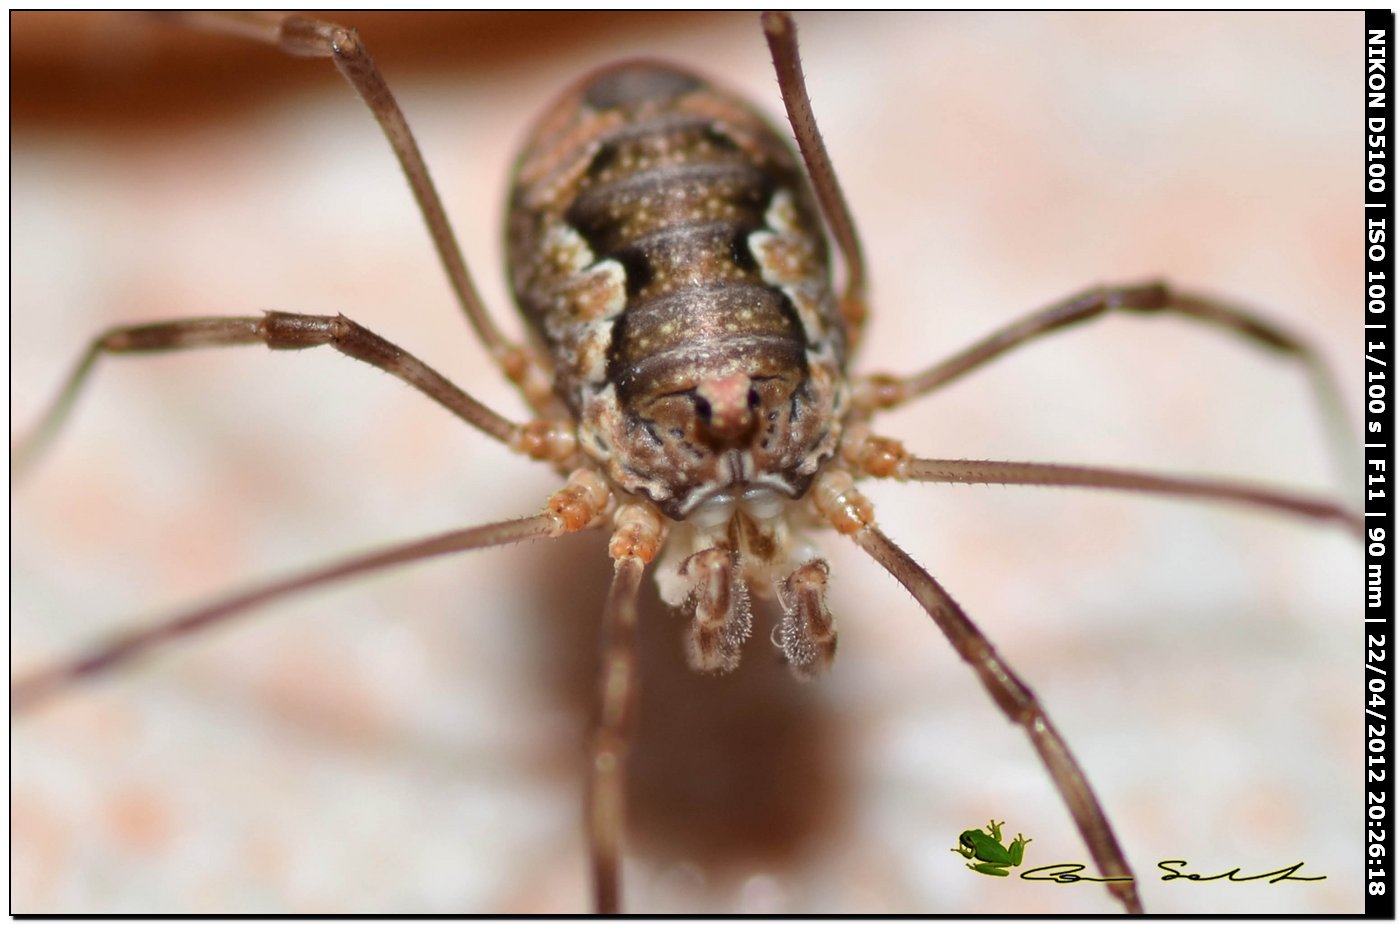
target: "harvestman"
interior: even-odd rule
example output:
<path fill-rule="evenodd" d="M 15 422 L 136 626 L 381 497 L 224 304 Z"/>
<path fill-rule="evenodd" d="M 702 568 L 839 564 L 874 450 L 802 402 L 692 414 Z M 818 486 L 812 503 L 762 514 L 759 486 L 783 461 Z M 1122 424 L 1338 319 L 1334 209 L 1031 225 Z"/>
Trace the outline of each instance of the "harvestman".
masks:
<path fill-rule="evenodd" d="M 1115 310 L 1173 312 L 1226 327 L 1260 344 L 1297 355 L 1318 369 L 1316 357 L 1299 340 L 1266 322 L 1234 309 L 1146 284 L 1088 292 L 1035 315 L 923 372 L 909 377 L 871 376 L 853 380 L 854 406 L 838 461 L 825 464 L 812 489 L 820 514 L 882 563 L 916 596 L 979 674 L 1003 710 L 1026 727 L 1069 803 L 1096 861 L 1107 875 L 1126 876 L 1127 866 L 1078 768 L 1024 686 L 1000 662 L 937 583 L 879 532 L 869 508 L 841 473 L 916 480 L 1081 485 L 1156 491 L 1244 502 L 1357 526 L 1354 515 L 1324 501 L 1237 485 L 1064 467 L 913 459 L 895 443 L 868 435 L 858 419 L 922 395 L 1050 329 Z M 631 503 L 589 475 L 576 473 L 540 516 L 458 532 L 352 560 L 201 609 L 169 623 L 140 631 L 88 658 L 22 679 L 13 690 L 18 710 L 81 678 L 106 670 L 145 648 L 279 595 L 354 573 L 427 556 L 601 526 L 603 516 L 619 504 L 612 548 L 617 573 L 605 610 L 610 639 L 605 648 L 602 700 L 593 765 L 591 842 L 599 909 L 617 908 L 617 863 L 621 828 L 621 775 L 627 719 L 636 692 L 629 644 L 637 589 L 644 566 L 655 555 L 664 523 L 645 502 Z M 289 349 L 327 344 L 398 375 L 472 424 L 515 449 L 566 470 L 578 464 L 570 425 L 542 418 L 521 424 L 502 418 L 370 333 L 339 319 L 272 313 L 265 318 L 222 319 L 137 326 L 112 330 L 98 338 L 38 431 L 15 452 L 18 466 L 29 461 L 53 432 L 99 353 L 260 342 Z M 364 97 L 379 100 L 377 115 L 399 154 L 465 311 L 492 354 L 538 410 L 549 408 L 548 373 L 534 356 L 508 343 L 481 309 L 427 177 L 387 90 L 352 34 L 290 16 L 278 28 L 250 18 L 216 20 L 212 25 L 271 41 L 296 54 L 331 57 Z M 842 301 L 850 341 L 857 338 L 864 309 L 864 273 L 854 232 L 805 103 L 791 22 L 775 17 L 765 21 L 790 115 L 822 208 L 848 269 Z M 808 624 L 815 646 L 822 648 L 824 566 L 786 587 Z M 1136 896 L 1121 884 L 1112 888 L 1129 909 L 1137 908 Z"/>

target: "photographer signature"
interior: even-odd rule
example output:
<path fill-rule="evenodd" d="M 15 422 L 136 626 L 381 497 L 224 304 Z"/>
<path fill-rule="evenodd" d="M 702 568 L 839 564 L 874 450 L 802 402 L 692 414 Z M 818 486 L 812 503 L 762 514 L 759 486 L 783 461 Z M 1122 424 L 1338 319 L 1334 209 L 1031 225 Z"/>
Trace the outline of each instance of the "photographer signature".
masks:
<path fill-rule="evenodd" d="M 1158 868 L 1164 872 L 1161 881 L 1184 880 L 1202 882 L 1225 880 L 1231 882 L 1246 882 L 1267 879 L 1270 884 L 1285 881 L 1316 881 L 1326 879 L 1326 875 L 1308 876 L 1297 874 L 1305 862 L 1300 861 L 1294 864 L 1258 874 L 1243 875 L 1239 867 L 1215 874 L 1205 874 L 1185 871 L 1188 861 L 1182 859 L 1171 859 L 1158 862 Z M 1114 882 L 1134 879 L 1126 877 L 1098 877 L 1081 874 L 1087 866 L 1077 863 L 1057 863 L 1026 870 L 1019 875 L 1021 879 L 1059 883 L 1092 882 Z"/>

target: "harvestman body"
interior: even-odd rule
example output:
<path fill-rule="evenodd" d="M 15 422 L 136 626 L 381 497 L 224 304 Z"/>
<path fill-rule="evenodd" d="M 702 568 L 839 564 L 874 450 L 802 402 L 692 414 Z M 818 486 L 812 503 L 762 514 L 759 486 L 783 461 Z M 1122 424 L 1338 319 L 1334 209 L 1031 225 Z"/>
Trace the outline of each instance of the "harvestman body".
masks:
<path fill-rule="evenodd" d="M 588 794 L 589 834 L 597 909 L 618 910 L 626 739 L 637 691 L 633 632 L 642 570 L 653 563 L 664 600 L 690 613 L 688 655 L 697 670 L 734 668 L 751 628 L 750 598 L 774 599 L 782 613 L 777 640 L 795 673 L 818 674 L 833 658 L 837 636 L 825 599 L 827 567 L 811 537 L 824 525 L 849 536 L 906 586 L 977 673 L 1007 717 L 1025 728 L 1066 802 L 1098 866 L 1127 910 L 1141 909 L 1128 866 L 1083 773 L 1033 696 L 931 576 L 879 531 L 870 505 L 854 488 L 855 478 L 1077 485 L 1155 491 L 1249 503 L 1357 527 L 1355 515 L 1324 501 L 1243 486 L 1112 471 L 1030 464 L 917 459 L 867 426 L 878 412 L 917 397 L 1048 331 L 1115 310 L 1177 313 L 1231 329 L 1258 344 L 1318 362 L 1299 340 L 1254 316 L 1151 283 L 1090 291 L 1043 310 L 913 377 L 850 376 L 847 367 L 865 315 L 864 271 L 856 235 L 808 108 L 790 19 L 772 15 L 764 20 L 801 158 L 749 106 L 691 74 L 650 61 L 600 70 L 575 86 L 537 124 L 517 169 L 508 228 L 513 286 L 538 342 L 528 349 L 512 345 L 498 332 L 480 305 L 406 124 L 358 38 L 339 27 L 300 18 L 212 20 L 214 27 L 247 32 L 296 54 L 330 57 L 370 105 L 396 149 L 465 312 L 492 354 L 538 415 L 523 425 L 500 416 L 403 351 L 343 317 L 286 314 L 171 322 L 115 329 L 98 338 L 36 435 L 16 451 L 17 463 L 29 461 L 54 430 L 99 354 L 249 343 L 290 350 L 326 344 L 398 376 L 485 433 L 569 476 L 537 516 L 460 531 L 352 560 L 232 598 L 128 637 L 85 658 L 20 680 L 12 691 L 18 709 L 159 643 L 283 594 L 355 573 L 438 554 L 610 525 L 615 575 L 608 601 Z M 822 217 L 836 240 L 846 271 L 841 293 L 831 289 Z"/>

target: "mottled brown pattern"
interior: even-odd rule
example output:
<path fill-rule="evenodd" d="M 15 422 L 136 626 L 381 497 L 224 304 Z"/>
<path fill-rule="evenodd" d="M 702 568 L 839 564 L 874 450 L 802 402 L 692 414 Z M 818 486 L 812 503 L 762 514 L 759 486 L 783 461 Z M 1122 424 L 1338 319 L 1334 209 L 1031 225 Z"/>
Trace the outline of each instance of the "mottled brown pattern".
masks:
<path fill-rule="evenodd" d="M 581 444 L 623 490 L 646 495 L 678 520 L 714 491 L 739 483 L 766 484 L 793 498 L 802 495 L 819 463 L 833 452 L 846 402 L 842 385 L 845 344 L 830 287 L 826 245 L 802 168 L 785 140 L 746 104 L 686 73 L 652 62 L 630 62 L 597 72 L 573 87 L 538 122 L 519 164 L 511 198 L 508 243 L 513 288 L 524 314 L 555 365 L 555 391 L 579 418 Z M 715 420 L 710 395 L 728 395 L 722 420 Z M 748 394 L 749 415 L 735 410 L 734 393 Z"/>

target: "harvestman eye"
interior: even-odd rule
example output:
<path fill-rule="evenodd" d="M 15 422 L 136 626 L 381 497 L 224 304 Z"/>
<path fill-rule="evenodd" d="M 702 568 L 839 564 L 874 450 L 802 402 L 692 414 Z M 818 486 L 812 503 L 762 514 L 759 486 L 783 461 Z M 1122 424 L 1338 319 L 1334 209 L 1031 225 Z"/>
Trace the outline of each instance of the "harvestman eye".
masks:
<path fill-rule="evenodd" d="M 792 18 L 768 13 L 762 19 L 790 129 L 777 130 L 747 102 L 695 72 L 652 61 L 623 62 L 586 75 L 562 94 L 533 125 L 512 178 L 507 231 L 510 285 L 532 339 L 520 344 L 504 334 L 479 296 L 407 123 L 364 44 L 352 30 L 303 16 L 191 15 L 189 25 L 246 36 L 298 56 L 329 59 L 372 110 L 402 166 L 461 310 L 491 359 L 521 393 L 523 410 L 491 407 L 353 316 L 271 311 L 117 326 L 94 336 L 52 405 L 11 454 L 17 473 L 33 469 L 92 375 L 113 354 L 171 352 L 245 344 L 290 352 L 325 347 L 393 375 L 484 436 L 559 473 L 560 487 L 518 518 L 467 527 L 349 557 L 133 629 L 72 658 L 15 677 L 11 709 L 22 715 L 147 653 L 178 659 L 165 644 L 292 594 L 428 557 L 593 531 L 607 535 L 612 581 L 605 600 L 583 807 L 593 909 L 612 914 L 625 908 L 626 778 L 633 725 L 644 698 L 637 657 L 638 600 L 654 577 L 661 599 L 684 616 L 687 659 L 697 671 L 724 673 L 748 658 L 783 658 L 797 681 L 816 680 L 836 661 L 838 632 L 862 617 L 829 606 L 827 548 L 849 541 L 911 594 L 910 619 L 923 612 L 970 669 L 993 703 L 1033 746 L 1108 891 L 1126 912 L 1144 911 L 1132 868 L 1093 782 L 1031 688 L 956 602 L 957 575 L 936 575 L 906 548 L 916 540 L 887 536 L 859 480 L 1084 487 L 1241 505 L 1360 534 L 1360 515 L 1325 497 L 1251 483 L 1085 466 L 921 457 L 876 429 L 883 413 L 922 399 L 1047 334 L 1114 315 L 1157 315 L 1289 360 L 1309 375 L 1328 418 L 1345 420 L 1321 357 L 1305 337 L 1243 307 L 1150 279 L 1090 288 L 1025 314 L 922 370 L 897 374 L 868 371 L 858 357 L 871 297 L 858 234 L 807 98 Z"/>

